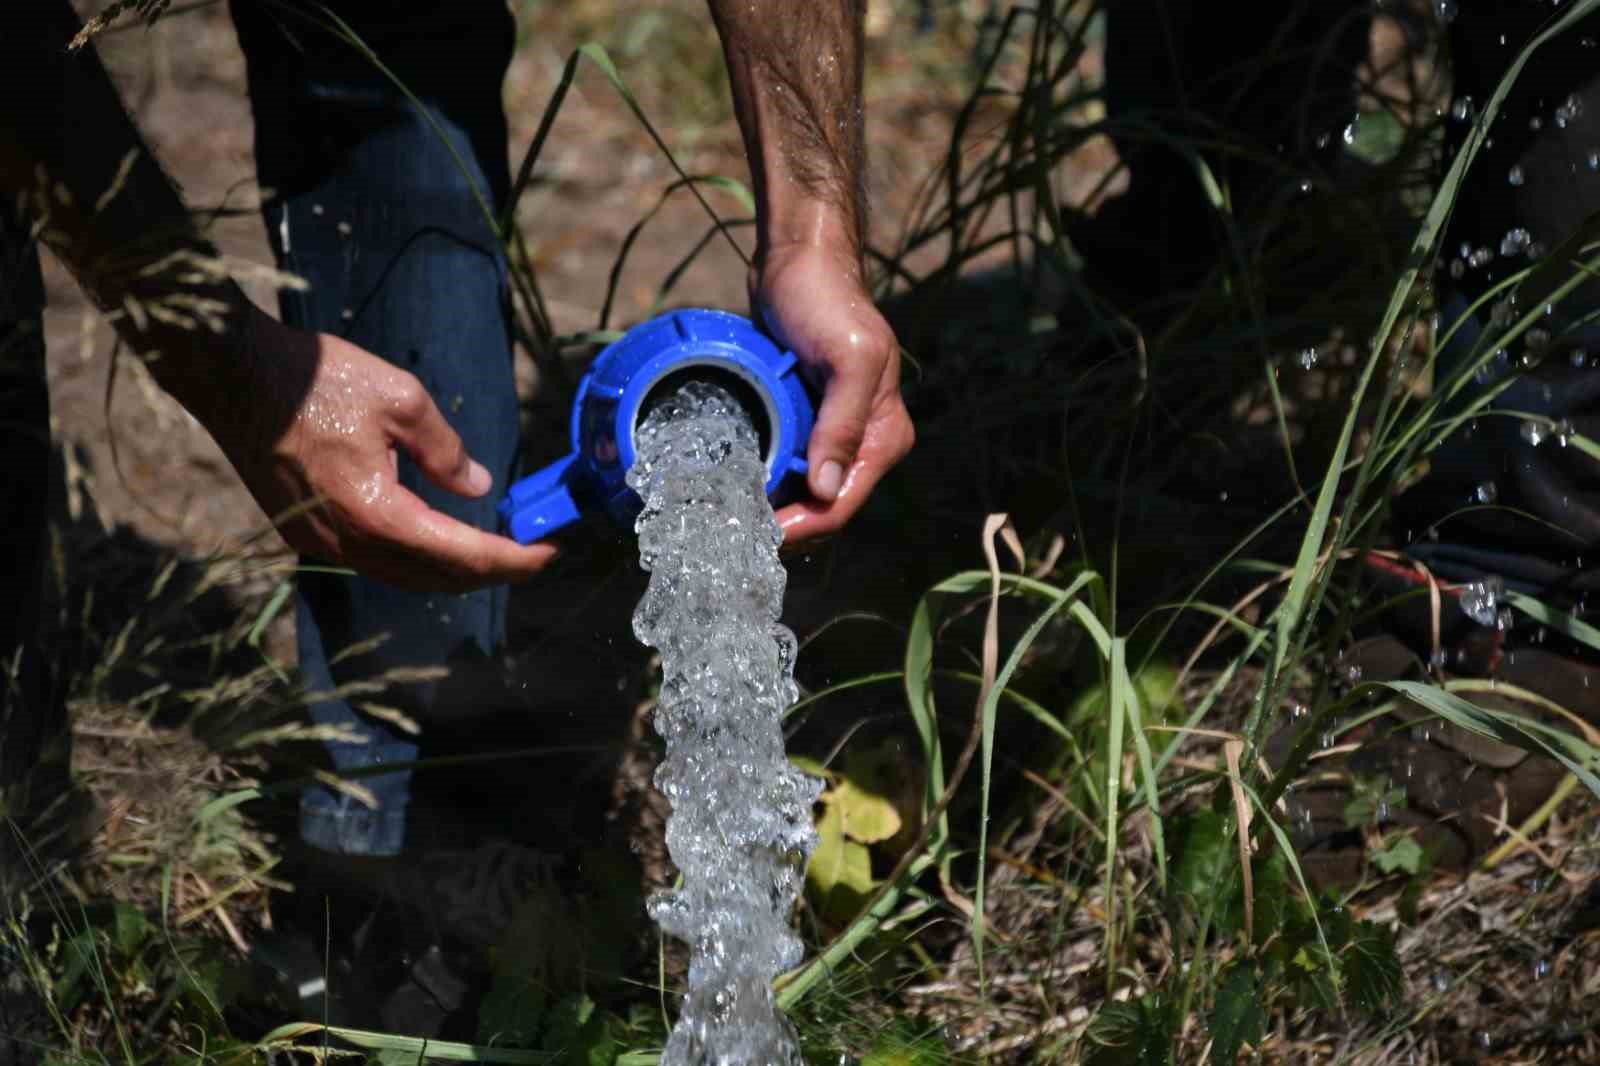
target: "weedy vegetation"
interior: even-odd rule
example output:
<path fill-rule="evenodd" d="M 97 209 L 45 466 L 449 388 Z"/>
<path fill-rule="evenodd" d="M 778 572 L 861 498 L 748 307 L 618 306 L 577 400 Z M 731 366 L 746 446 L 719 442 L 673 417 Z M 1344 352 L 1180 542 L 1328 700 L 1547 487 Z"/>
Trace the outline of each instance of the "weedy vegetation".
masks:
<path fill-rule="evenodd" d="M 1600 1 L 1571 0 L 1517 59 L 1454 156 L 1445 159 L 1439 87 L 1373 66 L 1352 153 L 1367 167 L 1355 184 L 1308 172 L 1319 220 L 1276 244 L 1246 230 L 1205 158 L 1245 144 L 1194 143 L 1195 178 L 1239 254 L 1223 259 L 1150 336 L 1091 286 L 1071 237 L 1074 218 L 1117 189 L 1117 160 L 1083 179 L 1109 128 L 1094 63 L 1102 17 L 1098 3 L 1043 0 L 1031 6 L 890 4 L 882 14 L 906 59 L 883 75 L 900 87 L 927 79 L 947 137 L 942 161 L 878 228 L 870 263 L 903 340 L 920 448 L 824 565 L 890 568 L 916 585 L 877 582 L 802 636 L 803 699 L 789 712 L 794 751 L 826 783 L 801 922 L 810 960 L 777 984 L 812 1061 L 917 1066 L 962 1062 L 1436 1064 L 1514 1054 L 1518 1061 L 1593 1061 L 1600 957 L 1587 885 L 1600 862 L 1591 793 L 1600 793 L 1600 736 L 1556 713 L 1538 720 L 1473 702 L 1483 683 L 1448 677 L 1369 681 L 1340 665 L 1356 626 L 1386 608 L 1359 584 L 1354 560 L 1382 549 L 1387 505 L 1452 428 L 1475 418 L 1514 418 L 1472 379 L 1600 262 L 1587 229 L 1499 286 L 1523 297 L 1451 371 L 1435 361 L 1452 328 L 1434 301 L 1440 238 L 1497 110 L 1521 69 Z M 86 861 L 41 870 L 32 913 L 6 915 L 5 937 L 50 1008 L 49 1062 L 272 1063 L 286 1057 L 644 1065 L 665 1037 L 680 961 L 667 944 L 611 985 L 539 983 L 510 964 L 482 1006 L 479 1045 L 334 1029 L 261 999 L 243 959 L 274 879 L 277 842 L 270 802 L 312 769 L 297 753 L 319 737 L 296 716 L 309 694 L 260 652 L 261 634 L 289 596 L 289 568 L 220 557 L 130 576 L 112 552 L 63 530 L 57 594 L 81 775 L 108 815 Z M 1345 836 L 1357 854 L 1355 880 L 1333 887 L 1309 868 L 1299 797 L 1371 729 L 1418 728 L 1418 717 L 1553 759 L 1565 774 L 1550 800 L 1464 875 L 1437 870 L 1413 828 L 1384 814 L 1407 803 L 1403 779 L 1348 779 Z M 734 176 L 691 173 L 676 155 L 728 125 L 705 27 L 677 6 L 607 18 L 580 4 L 598 38 L 570 55 L 516 176 L 528 188 L 571 92 L 615 94 L 671 166 L 658 197 L 696 197 L 707 215 L 658 286 L 669 306 L 686 267 L 711 241 L 740 241 L 751 222 L 749 193 Z M 489 205 L 515 266 L 519 330 L 557 409 L 583 355 L 616 333 L 616 281 L 657 211 L 648 208 L 622 246 L 593 329 L 561 336 L 546 309 L 531 244 L 513 205 Z M 1300 298 L 1294 316 L 1260 295 L 1309 254 L 1348 264 Z M 1520 597 L 1520 615 L 1600 653 L 1600 632 L 1581 618 Z M 43 947 L 20 933 L 40 921 L 54 931 Z M 1567 444 L 1600 459 L 1600 443 L 1572 433 Z M 651 69 L 672 56 L 671 93 Z M 320 28 L 349 34 L 330 7 Z"/>

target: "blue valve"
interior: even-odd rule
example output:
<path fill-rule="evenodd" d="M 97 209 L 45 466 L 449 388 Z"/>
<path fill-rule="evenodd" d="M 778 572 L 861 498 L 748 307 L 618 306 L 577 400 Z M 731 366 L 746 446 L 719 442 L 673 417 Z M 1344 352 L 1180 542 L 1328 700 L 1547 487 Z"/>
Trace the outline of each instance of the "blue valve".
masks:
<path fill-rule="evenodd" d="M 618 523 L 629 524 L 643 505 L 624 480 L 635 459 L 634 433 L 652 397 L 696 376 L 727 386 L 751 415 L 762 446 L 767 475 L 766 492 L 775 504 L 791 498 L 807 474 L 805 451 L 814 423 L 814 408 L 799 374 L 798 360 L 740 315 L 711 310 L 691 309 L 672 312 L 638 325 L 602 351 L 580 383 L 573 405 L 570 426 L 572 453 L 512 485 L 498 507 L 512 537 L 523 545 L 544 538 L 593 510 L 606 510 Z"/>

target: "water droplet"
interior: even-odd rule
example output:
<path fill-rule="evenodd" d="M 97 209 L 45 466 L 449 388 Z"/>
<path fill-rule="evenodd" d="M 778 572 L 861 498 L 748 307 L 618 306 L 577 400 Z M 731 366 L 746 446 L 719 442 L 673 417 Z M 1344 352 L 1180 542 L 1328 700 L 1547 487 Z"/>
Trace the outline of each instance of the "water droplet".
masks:
<path fill-rule="evenodd" d="M 1434 8 L 1437 19 L 1441 24 L 1448 25 L 1454 20 L 1458 12 L 1458 5 L 1457 0 L 1435 0 Z"/>
<path fill-rule="evenodd" d="M 1547 438 L 1547 430 L 1544 421 L 1531 418 L 1523 421 L 1519 429 L 1519 433 L 1522 439 L 1530 445 L 1536 447 L 1540 445 Z"/>
<path fill-rule="evenodd" d="M 1521 227 L 1515 227 L 1507 232 L 1502 239 L 1499 250 L 1502 257 L 1511 257 L 1520 254 L 1526 250 L 1531 240 L 1528 230 Z"/>
<path fill-rule="evenodd" d="M 1344 144 L 1348 146 L 1355 144 L 1359 131 L 1360 117 L 1358 113 L 1343 129 L 1341 136 Z"/>
<path fill-rule="evenodd" d="M 1505 349 L 1497 349 L 1474 373 L 1474 381 L 1481 385 L 1491 384 L 1504 376 L 1509 367 L 1509 357 Z M 1469 422 L 1469 433 L 1477 428 Z"/>
<path fill-rule="evenodd" d="M 1491 575 L 1461 587 L 1459 603 L 1461 610 L 1471 619 L 1481 625 L 1495 625 L 1497 618 L 1497 610 L 1504 592 L 1504 580 L 1498 576 Z"/>
<path fill-rule="evenodd" d="M 1502 632 L 1511 630 L 1514 625 L 1514 616 L 1510 606 L 1501 606 L 1496 613 L 1494 623 L 1495 629 Z"/>
<path fill-rule="evenodd" d="M 1497 484 L 1492 480 L 1486 480 L 1476 485 L 1473 492 L 1473 502 L 1484 505 L 1493 504 L 1496 500 L 1498 495 Z"/>
<path fill-rule="evenodd" d="M 1320 356 L 1318 348 L 1314 346 L 1310 346 L 1303 349 L 1297 354 L 1296 361 L 1303 370 L 1309 370 L 1315 367 L 1318 363 Z"/>
<path fill-rule="evenodd" d="M 1508 172 L 1507 179 L 1508 183 L 1514 187 L 1519 187 L 1523 185 L 1525 179 L 1523 169 L 1520 165 L 1513 165 Z"/>

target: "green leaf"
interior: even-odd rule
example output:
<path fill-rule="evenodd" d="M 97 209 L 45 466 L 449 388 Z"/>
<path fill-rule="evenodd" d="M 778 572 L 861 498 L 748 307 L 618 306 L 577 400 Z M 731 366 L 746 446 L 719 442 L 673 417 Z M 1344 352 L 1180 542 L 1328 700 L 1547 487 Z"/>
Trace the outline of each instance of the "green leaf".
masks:
<path fill-rule="evenodd" d="M 1348 946 L 1341 956 L 1341 964 L 1350 1001 L 1356 1007 L 1370 1013 L 1384 1012 L 1398 1005 L 1402 992 L 1402 968 L 1395 949 L 1393 934 L 1385 927 L 1372 922 L 1363 921 L 1354 925 Z"/>
<path fill-rule="evenodd" d="M 836 779 L 837 775 L 834 771 L 824 766 L 820 760 L 802 755 L 790 755 L 789 759 L 790 763 L 805 773 L 831 783 Z"/>
<path fill-rule="evenodd" d="M 1412 834 L 1407 833 L 1396 838 L 1388 846 L 1375 851 L 1370 855 L 1373 862 L 1385 875 L 1400 872 L 1413 875 L 1419 872 L 1424 858 L 1422 849 Z"/>
<path fill-rule="evenodd" d="M 294 1042 L 308 1039 L 320 1045 L 329 1035 L 358 1047 L 378 1052 L 394 1052 L 393 1061 L 414 1064 L 427 1060 L 473 1063 L 505 1064 L 509 1066 L 547 1066 L 551 1060 L 548 1052 L 498 1048 L 423 1037 L 413 1037 L 304 1022 L 294 1022 L 279 1026 L 263 1036 L 253 1047 L 266 1052 L 296 1048 L 309 1052 L 311 1048 Z"/>
<path fill-rule="evenodd" d="M 1255 856 L 1252 863 L 1255 922 L 1252 938 L 1259 943 L 1282 930 L 1294 914 L 1297 904 L 1290 890 L 1290 873 L 1288 857 L 1279 849 L 1273 846 L 1270 851 Z"/>
<path fill-rule="evenodd" d="M 1414 681 L 1382 682 L 1439 717 L 1465 730 L 1556 759 L 1596 795 L 1600 795 L 1600 751 L 1578 738 L 1560 729 L 1520 715 L 1481 707 L 1436 686 Z"/>
<path fill-rule="evenodd" d="M 1258 1045 L 1264 1035 L 1266 1018 L 1261 998 L 1261 987 L 1258 973 L 1251 962 L 1242 962 L 1232 966 L 1218 988 L 1208 1024 L 1213 1040 L 1212 1061 L 1220 1066 L 1235 1066 L 1240 1048 L 1243 1044 Z"/>
<path fill-rule="evenodd" d="M 1162 724 L 1171 721 L 1177 705 L 1177 688 L 1178 672 L 1172 664 L 1160 660 L 1148 664 L 1133 674 L 1132 681 L 1151 724 Z M 1103 722 L 1108 712 L 1109 700 L 1109 684 L 1101 683 L 1086 689 L 1073 700 L 1068 713 L 1068 723 Z"/>
<path fill-rule="evenodd" d="M 844 832 L 844 820 L 838 803 L 827 803 L 816 825 L 819 841 L 807 870 L 807 882 L 818 912 L 831 921 L 841 921 L 850 918 L 872 889 L 870 854 L 866 846 L 847 837 Z"/>
<path fill-rule="evenodd" d="M 371 1061 L 381 1066 L 419 1066 L 426 1061 L 422 1053 L 408 1049 L 386 1047 L 378 1049 Z"/>
<path fill-rule="evenodd" d="M 99 965 L 98 946 L 93 928 L 85 927 L 67 940 L 63 946 L 64 965 L 55 982 L 54 999 L 66 1007 L 76 1007 L 80 982 Z"/>
<path fill-rule="evenodd" d="M 1177 1009 L 1158 992 L 1137 1000 L 1108 1004 L 1099 1011 L 1086 1033 L 1087 1048 L 1082 1061 L 1084 1066 L 1170 1066 L 1178 1029 Z"/>
<path fill-rule="evenodd" d="M 129 957 L 137 953 L 153 933 L 154 928 L 140 909 L 128 903 L 118 903 L 114 910 L 112 943 L 117 953 L 123 957 Z"/>
<path fill-rule="evenodd" d="M 1382 821 L 1381 815 L 1390 810 L 1404 807 L 1406 796 L 1405 788 L 1397 786 L 1386 787 L 1384 783 L 1375 780 L 1357 778 L 1354 785 L 1352 796 L 1343 809 L 1345 824 L 1351 828 L 1359 828 Z"/>
<path fill-rule="evenodd" d="M 1343 947 L 1348 937 L 1349 922 L 1342 909 L 1323 901 L 1314 914 L 1310 909 L 1295 915 L 1286 923 L 1282 938 L 1274 944 L 1272 950 L 1281 959 L 1293 996 L 1301 1005 L 1328 1010 L 1339 1009 L 1342 983 L 1337 952 Z"/>
<path fill-rule="evenodd" d="M 489 1046 L 533 1047 L 545 1014 L 546 994 L 543 985 L 526 974 L 496 974 L 478 1010 L 477 1042 Z"/>
<path fill-rule="evenodd" d="M 610 1016 L 596 1011 L 593 1000 L 582 994 L 559 1001 L 551 1010 L 548 1027 L 543 1040 L 544 1049 L 559 1056 L 559 1061 L 577 1066 L 612 1066 L 620 1049 Z"/>
<path fill-rule="evenodd" d="M 1187 898 L 1197 902 L 1209 900 L 1230 885 L 1232 879 L 1228 876 L 1233 858 L 1226 832 L 1226 818 L 1214 810 L 1203 808 L 1175 820 L 1177 851 L 1171 883 L 1173 891 L 1180 900 Z"/>
<path fill-rule="evenodd" d="M 1405 143 L 1407 128 L 1396 115 L 1387 110 L 1360 113 L 1353 138 L 1346 146 L 1347 153 L 1371 165 L 1378 166 L 1391 161 L 1399 154 Z"/>
<path fill-rule="evenodd" d="M 230 997 L 226 993 L 229 983 L 229 970 L 221 957 L 197 958 L 183 965 L 179 978 L 181 990 L 192 1007 L 209 1014 L 217 1014 Z"/>

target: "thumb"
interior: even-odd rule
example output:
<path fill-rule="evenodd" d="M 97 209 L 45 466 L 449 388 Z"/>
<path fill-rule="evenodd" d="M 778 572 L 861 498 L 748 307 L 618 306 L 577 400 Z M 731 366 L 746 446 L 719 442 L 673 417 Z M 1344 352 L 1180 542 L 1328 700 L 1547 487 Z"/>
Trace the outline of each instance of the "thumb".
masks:
<path fill-rule="evenodd" d="M 470 457 L 459 435 L 448 423 L 424 388 L 413 379 L 393 407 L 392 433 L 396 442 L 403 447 L 428 478 L 440 487 L 466 497 L 480 497 L 491 488 L 493 479 L 487 469 Z"/>
<path fill-rule="evenodd" d="M 811 493 L 819 500 L 830 502 L 837 498 L 862 443 L 871 410 L 877 378 L 861 360 L 833 366 L 824 386 L 824 397 L 808 448 L 808 483 Z"/>

